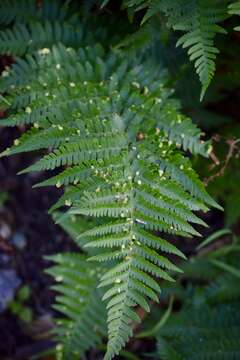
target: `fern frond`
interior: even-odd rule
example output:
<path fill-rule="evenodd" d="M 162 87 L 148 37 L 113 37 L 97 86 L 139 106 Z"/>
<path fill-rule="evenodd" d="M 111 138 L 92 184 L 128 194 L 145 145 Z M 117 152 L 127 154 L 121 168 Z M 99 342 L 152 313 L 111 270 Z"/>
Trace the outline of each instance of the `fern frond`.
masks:
<path fill-rule="evenodd" d="M 57 283 L 53 288 L 57 293 L 56 300 L 54 308 L 66 317 L 57 320 L 56 332 L 58 341 L 63 345 L 57 347 L 57 352 L 58 356 L 64 359 L 77 359 L 84 354 L 87 349 L 101 343 L 101 339 L 106 333 L 106 311 L 101 299 L 102 295 L 102 291 L 96 288 L 98 277 L 102 270 L 99 266 L 88 264 L 85 256 L 75 254 L 65 253 L 47 257 L 56 264 L 45 271 L 54 277 Z"/>
<path fill-rule="evenodd" d="M 0 5 L 0 9 L 1 17 L 0 22 L 5 25 L 10 23 L 15 20 L 21 21 L 25 19 L 26 18 L 31 18 L 37 11 L 37 7 L 35 2 L 31 0 L 29 0 L 21 1 L 21 5 L 14 0 L 3 0 Z"/>
<path fill-rule="evenodd" d="M 192 308 L 184 309 L 178 314 L 172 315 L 167 324 L 159 331 L 158 338 L 158 355 L 165 360 L 180 360 L 184 359 L 188 360 L 207 359 L 217 359 L 221 360 L 238 358 L 240 354 L 240 344 L 238 335 L 240 328 L 240 319 L 238 313 L 238 304 L 222 304 L 214 308 L 204 305 L 197 308 Z M 189 334 L 186 340 L 186 333 Z"/>
<path fill-rule="evenodd" d="M 188 54 L 191 62 L 193 61 L 198 75 L 202 85 L 201 98 L 202 99 L 211 81 L 215 72 L 215 59 L 219 51 L 214 45 L 214 39 L 217 33 L 227 33 L 218 23 L 224 20 L 227 16 L 226 8 L 227 4 L 226 1 L 211 0 L 210 2 L 205 0 L 196 0 L 192 2 L 186 2 L 179 0 L 171 2 L 163 0 L 161 2 L 163 10 L 169 18 L 169 23 L 174 29 L 186 32 L 177 42 L 177 46 L 181 46 L 184 48 L 188 48 Z"/>
<path fill-rule="evenodd" d="M 232 275 L 228 274 L 224 274 L 219 276 L 218 275 L 217 279 L 212 281 L 207 287 L 205 291 L 205 299 L 208 303 L 212 304 L 214 303 L 232 301 L 236 301 L 239 299 L 240 293 L 239 287 L 236 286 L 236 280 Z"/>
<path fill-rule="evenodd" d="M 228 9 L 228 13 L 232 15 L 236 15 L 240 16 L 240 1 L 236 1 L 229 5 Z M 240 26 L 238 26 L 234 28 L 234 30 L 239 31 L 240 31 Z"/>
<path fill-rule="evenodd" d="M 62 21 L 65 19 L 68 13 L 68 9 L 69 5 L 66 0 L 60 7 L 58 0 L 45 0 L 40 3 L 38 3 L 32 0 L 23 0 L 19 1 L 13 0 L 2 0 L 0 4 L 0 12 L 1 14 L 0 23 L 6 25 L 10 24 L 14 21 L 19 22 L 26 22 L 34 20 L 48 20 L 53 21 L 57 18 Z"/>
<path fill-rule="evenodd" d="M 59 218 L 58 223 L 79 215 L 94 219 L 87 230 L 79 235 L 77 242 L 86 249 L 94 250 L 91 260 L 105 262 L 111 266 L 104 268 L 98 287 L 108 287 L 104 295 L 108 311 L 108 345 L 105 360 L 111 359 L 118 354 L 132 334 L 132 322 L 138 320 L 136 306 L 149 311 L 148 299 L 158 301 L 160 287 L 155 278 L 173 281 L 172 273 L 179 270 L 168 257 L 168 253 L 184 257 L 181 251 L 162 237 L 158 237 L 155 232 L 184 236 L 200 235 L 191 224 L 206 224 L 192 212 L 198 210 L 208 210 L 208 206 L 220 207 L 208 194 L 191 165 L 190 160 L 183 156 L 182 149 L 208 156 L 209 145 L 202 142 L 198 128 L 179 113 L 179 104 L 171 98 L 171 90 L 166 88 L 166 72 L 152 71 L 152 63 L 128 62 L 112 52 L 105 54 L 100 46 L 83 48 L 77 52 L 57 46 L 46 56 L 26 61 L 27 67 L 34 67 L 34 80 L 29 84 L 17 81 L 18 85 L 11 90 L 8 123 L 14 125 L 19 122 L 29 124 L 36 123 L 34 127 L 16 141 L 12 148 L 6 150 L 7 154 L 47 147 L 50 152 L 22 172 L 56 169 L 62 167 L 59 174 L 38 185 L 66 186 L 64 195 L 51 210 L 67 205 L 69 209 L 64 216 Z M 62 295 L 58 301 L 67 303 L 57 308 L 71 317 L 76 310 L 69 307 L 77 294 L 77 289 L 59 284 L 56 288 Z M 13 86 L 17 78 L 15 66 L 9 74 Z M 69 284 L 77 280 L 64 270 Z M 25 92 L 25 103 L 18 100 Z M 35 99 L 31 99 L 32 90 L 36 94 Z M 65 299 L 68 290 L 70 299 Z"/>
<path fill-rule="evenodd" d="M 135 12 L 145 9 L 145 15 L 143 16 L 142 23 L 146 22 L 150 18 L 159 13 L 164 13 L 167 17 L 168 25 L 174 30 L 186 32 L 178 41 L 177 46 L 188 48 L 188 54 L 190 59 L 194 64 L 202 86 L 202 89 L 200 98 L 202 99 L 211 81 L 215 72 L 215 63 L 216 57 L 219 52 L 214 43 L 215 36 L 219 33 L 225 34 L 226 32 L 219 24 L 228 17 L 228 13 L 227 8 L 228 4 L 228 0 L 195 0 L 191 1 L 179 0 L 123 0 L 123 6 L 130 9 L 130 11 Z M 229 8 L 229 13 L 234 13 L 238 12 L 238 4 L 232 4 Z"/>
<path fill-rule="evenodd" d="M 77 46 L 81 42 L 83 34 L 81 28 L 75 26 L 68 23 L 52 22 L 47 21 L 43 22 L 35 22 L 27 24 L 22 23 L 18 23 L 11 29 L 4 30 L 0 32 L 0 52 L 3 54 L 8 54 L 21 56 L 27 52 L 30 53 L 37 49 L 47 49 L 54 44 L 61 42 L 69 46 Z"/>

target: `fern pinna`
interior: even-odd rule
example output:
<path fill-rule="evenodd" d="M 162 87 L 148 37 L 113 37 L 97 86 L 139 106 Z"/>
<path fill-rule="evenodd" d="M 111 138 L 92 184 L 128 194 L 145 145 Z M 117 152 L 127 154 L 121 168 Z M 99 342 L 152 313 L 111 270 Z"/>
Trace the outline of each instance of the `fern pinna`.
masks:
<path fill-rule="evenodd" d="M 47 257 L 56 264 L 52 268 L 47 269 L 47 273 L 54 277 L 58 283 L 52 288 L 60 294 L 56 298 L 56 303 L 53 307 L 66 317 L 57 320 L 55 332 L 59 341 L 56 354 L 58 359 L 78 359 L 83 356 L 85 351 L 92 347 L 99 345 L 103 336 L 106 336 L 106 310 L 104 305 L 101 301 L 102 294 L 102 290 L 97 288 L 97 282 L 102 271 L 102 267 L 93 263 L 89 264 L 87 261 L 86 256 L 74 253 L 66 253 Z"/>
<path fill-rule="evenodd" d="M 240 13 L 240 1 L 238 0 L 239 1 L 235 1 L 229 5 L 228 9 L 228 13 L 231 15 L 238 15 L 239 17 Z M 240 31 L 240 26 L 238 26 L 234 28 L 234 30 L 239 31 Z"/>
<path fill-rule="evenodd" d="M 188 1 L 176 0 L 172 2 L 166 0 L 162 0 L 162 8 L 168 17 L 169 25 L 175 30 L 183 31 L 186 33 L 178 39 L 177 45 L 188 49 L 189 60 L 193 62 L 202 85 L 201 98 L 202 99 L 215 73 L 215 64 L 216 56 L 219 52 L 219 51 L 214 44 L 214 39 L 217 33 L 227 34 L 223 27 L 217 24 L 227 18 L 227 1 L 212 0 L 210 1 L 202 0 Z"/>
<path fill-rule="evenodd" d="M 215 40 L 217 34 L 227 34 L 227 32 L 221 24 L 231 15 L 240 15 L 240 2 L 232 0 L 122 0 L 122 7 L 128 9 L 131 18 L 133 13 L 141 11 L 143 13 L 142 24 L 146 23 L 151 18 L 157 14 L 164 15 L 168 26 L 175 31 L 178 31 L 180 35 L 176 45 L 188 49 L 188 54 L 190 61 L 194 63 L 194 66 L 202 86 L 200 98 L 202 100 L 205 93 L 210 84 L 216 69 L 216 57 L 220 50 L 216 47 Z M 102 0 L 102 6 L 108 5 L 109 0 Z M 240 30 L 238 25 L 234 30 Z M 184 31 L 184 35 L 180 34 Z"/>
<path fill-rule="evenodd" d="M 20 173 L 58 168 L 60 173 L 37 185 L 65 187 L 65 193 L 54 208 L 65 205 L 69 208 L 61 221 L 69 216 L 78 215 L 96 219 L 85 232 L 79 234 L 78 243 L 83 239 L 85 249 L 95 249 L 95 254 L 88 260 L 106 262 L 98 287 L 108 287 L 102 298 L 107 301 L 108 319 L 108 345 L 105 359 L 112 359 L 121 349 L 132 335 L 132 322 L 139 322 L 140 318 L 136 311 L 138 305 L 149 312 L 148 298 L 158 302 L 160 288 L 157 278 L 174 281 L 168 271 L 180 271 L 168 258 L 167 253 L 183 257 L 183 253 L 164 237 L 164 233 L 179 236 L 200 235 L 191 224 L 206 225 L 194 212 L 200 210 L 207 211 L 209 206 L 219 207 L 207 193 L 191 165 L 189 158 L 184 156 L 182 150 L 207 156 L 211 146 L 200 139 L 201 133 L 191 121 L 180 113 L 178 102 L 170 97 L 172 91 L 166 87 L 166 74 L 153 67 L 152 63 L 125 59 L 111 52 L 105 52 L 101 46 L 81 48 L 77 51 L 60 45 L 49 49 L 42 49 L 37 53 L 17 61 L 12 70 L 2 78 L 1 90 L 12 89 L 5 99 L 9 117 L 0 124 L 11 126 L 27 124 L 31 127 L 1 155 L 9 155 L 46 148 L 49 153 Z"/>

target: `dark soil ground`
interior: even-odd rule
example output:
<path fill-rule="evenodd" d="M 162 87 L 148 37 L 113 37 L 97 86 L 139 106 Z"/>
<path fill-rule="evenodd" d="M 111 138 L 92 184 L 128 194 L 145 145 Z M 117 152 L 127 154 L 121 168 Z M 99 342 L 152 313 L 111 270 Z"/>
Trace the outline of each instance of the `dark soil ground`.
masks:
<path fill-rule="evenodd" d="M 8 200 L 0 213 L 0 225 L 3 230 L 0 239 L 0 270 L 14 270 L 17 278 L 21 281 L 21 285 L 27 285 L 30 289 L 30 297 L 27 305 L 32 308 L 34 317 L 37 321 L 32 324 L 30 328 L 26 326 L 14 315 L 7 310 L 0 316 L 0 358 L 21 359 L 28 357 L 20 354 L 31 352 L 29 346 L 39 338 L 44 337 L 44 332 L 48 331 L 51 324 L 51 304 L 53 301 L 53 293 L 50 289 L 52 279 L 44 273 L 44 269 L 50 264 L 43 259 L 44 255 L 74 249 L 74 244 L 64 232 L 57 226 L 55 226 L 51 218 L 47 213 L 47 209 L 54 203 L 60 193 L 57 189 L 51 188 L 33 190 L 32 185 L 42 177 L 22 176 L 17 176 L 16 173 L 25 165 L 29 164 L 30 158 L 26 156 L 15 156 L 10 159 L 2 159 L 0 163 L 0 187 L 1 191 L 7 191 L 8 195 Z M 0 133 L 1 141 L 1 150 L 10 144 L 15 136 L 14 130 L 5 129 L 1 129 Z M 22 243 L 15 244 L 16 234 Z M 35 346 L 31 351 L 35 352 Z"/>

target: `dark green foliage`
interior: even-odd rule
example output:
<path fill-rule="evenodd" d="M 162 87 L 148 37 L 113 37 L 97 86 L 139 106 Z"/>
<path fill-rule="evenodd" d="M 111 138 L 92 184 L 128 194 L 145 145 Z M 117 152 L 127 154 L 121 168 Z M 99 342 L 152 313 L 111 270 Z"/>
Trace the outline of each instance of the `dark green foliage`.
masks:
<path fill-rule="evenodd" d="M 172 1 L 164 0 L 150 2 L 148 10 L 146 14 L 146 18 L 153 15 L 157 11 L 161 10 L 168 18 L 168 22 L 169 26 L 176 30 L 185 32 L 185 35 L 181 36 L 177 42 L 177 46 L 181 45 L 185 48 L 189 48 L 188 53 L 190 61 L 194 61 L 196 70 L 202 84 L 202 89 L 201 98 L 202 98 L 211 81 L 215 71 L 215 59 L 218 52 L 213 42 L 214 38 L 217 33 L 225 33 L 224 29 L 217 24 L 226 18 L 226 4 L 227 2 L 215 0 L 210 1 L 206 0 L 187 1 L 183 0 L 176 0 Z"/>
<path fill-rule="evenodd" d="M 108 342 L 105 360 L 111 359 L 121 351 L 133 333 L 132 324 L 140 322 L 138 309 L 150 310 L 149 301 L 158 303 L 163 280 L 173 282 L 173 272 L 182 273 L 173 259 L 186 257 L 171 241 L 171 236 L 200 236 L 194 225 L 206 226 L 205 222 L 197 215 L 197 211 L 207 212 L 210 206 L 222 209 L 208 194 L 192 166 L 190 155 L 208 156 L 212 149 L 210 143 L 202 140 L 202 133 L 190 119 L 181 113 L 179 101 L 172 97 L 173 90 L 166 71 L 142 51 L 135 56 L 123 53 L 119 49 L 111 49 L 113 39 L 106 30 L 99 30 L 89 21 L 86 25 L 74 7 L 75 2 L 67 2 L 58 7 L 55 2 L 44 1 L 42 6 L 22 12 L 17 12 L 18 2 L 5 3 L 14 9 L 10 18 L 6 15 L 2 21 L 11 27 L 0 34 L 0 52 L 19 55 L 11 69 L 6 69 L 1 79 L 0 90 L 4 95 L 4 108 L 8 117 L 0 122 L 2 126 L 21 126 L 27 129 L 1 156 L 8 156 L 19 153 L 43 150 L 39 159 L 21 172 L 55 170 L 55 174 L 35 186 L 55 186 L 63 189 L 63 196 L 52 206 L 50 213 L 62 207 L 68 210 L 55 216 L 57 222 L 70 233 L 85 254 L 61 254 L 50 258 L 57 264 L 47 271 L 60 283 L 54 286 L 58 294 L 55 307 L 65 317 L 58 322 L 57 331 L 59 357 L 66 359 L 79 358 L 87 349 L 98 344 L 106 333 L 106 322 L 108 327 Z M 204 3 L 193 2 L 191 9 L 191 22 L 178 14 L 182 1 L 174 2 L 174 12 L 169 2 L 161 1 L 162 10 L 168 17 L 171 26 L 186 33 L 180 40 L 193 54 L 205 92 L 214 71 L 215 50 L 213 39 L 216 33 L 222 31 L 217 24 L 226 14 L 214 6 L 214 13 L 205 13 Z M 144 1 L 124 3 L 137 10 L 145 7 Z M 155 13 L 151 2 L 147 17 Z M 93 25 L 94 32 L 89 31 Z"/>
<path fill-rule="evenodd" d="M 72 46 L 78 44 L 82 37 L 82 32 L 76 24 L 76 16 L 73 15 L 72 8 L 69 1 L 62 2 L 46 0 L 41 3 L 31 0 L 24 0 L 19 2 L 12 0 L 3 0 L 0 5 L 0 10 L 1 16 L 0 23 L 4 25 L 9 25 L 14 21 L 13 26 L 3 30 L 0 33 L 0 47 L 1 53 L 6 53 L 12 55 L 23 55 L 27 52 L 30 53 L 37 49 L 46 48 L 56 43 L 61 42 L 68 44 Z"/>
<path fill-rule="evenodd" d="M 215 73 L 215 64 L 216 56 L 219 52 L 214 42 L 215 38 L 218 33 L 223 34 L 227 34 L 226 30 L 218 23 L 221 23 L 231 15 L 240 15 L 240 5 L 239 1 L 220 0 L 156 0 L 123 0 L 122 3 L 123 8 L 128 8 L 130 18 L 135 12 L 144 11 L 142 20 L 142 24 L 156 16 L 163 14 L 167 17 L 167 25 L 175 31 L 184 32 L 185 34 L 181 36 L 177 42 L 177 46 L 181 46 L 188 49 L 189 60 L 193 62 L 202 85 L 202 89 L 200 98 L 202 99 Z M 105 5 L 110 1 L 103 1 L 101 5 Z M 239 27 L 235 27 L 235 30 L 239 30 Z"/>
<path fill-rule="evenodd" d="M 51 22 L 45 21 L 47 22 L 35 22 L 28 24 L 18 24 L 10 30 L 0 32 L 0 48 L 2 53 L 21 56 L 27 52 L 32 52 L 39 48 L 47 48 L 53 44 L 60 42 L 64 42 L 70 46 L 76 46 L 81 41 L 82 37 L 82 32 L 73 25 L 66 23 Z"/>
<path fill-rule="evenodd" d="M 240 1 L 236 1 L 232 3 L 229 6 L 228 10 L 229 14 L 234 15 L 240 15 Z M 240 30 L 240 27 L 238 26 L 234 28 L 237 32 L 238 31 Z"/>
<path fill-rule="evenodd" d="M 239 307 L 240 292 L 239 287 L 235 285 L 240 275 L 239 268 L 239 241 L 235 239 L 232 243 L 214 251 L 210 252 L 203 256 L 198 256 L 192 259 L 184 269 L 184 277 L 189 280 L 187 288 L 180 285 L 164 289 L 165 294 L 173 296 L 177 299 L 181 299 L 182 305 L 181 309 L 172 314 L 158 332 L 156 336 L 158 349 L 157 352 L 159 357 L 164 360 L 220 359 L 229 360 L 238 359 L 240 352 L 239 332 L 240 328 Z M 215 260 L 223 264 L 223 268 L 215 267 Z M 235 273 L 227 271 L 228 267 L 233 268 Z"/>
<path fill-rule="evenodd" d="M 161 331 L 158 342 L 158 353 L 161 359 L 166 360 L 214 360 L 231 360 L 238 359 L 240 355 L 240 346 L 239 335 L 240 327 L 239 304 L 222 304 L 214 308 L 204 305 L 197 308 L 190 308 L 183 310 L 178 314 L 170 318 L 168 322 Z"/>
<path fill-rule="evenodd" d="M 57 346 L 57 357 L 67 359 L 79 359 L 88 348 L 95 346 L 101 342 L 101 337 L 106 335 L 106 312 L 105 307 L 101 300 L 103 293 L 96 288 L 97 282 L 102 271 L 101 267 L 87 263 L 85 256 L 76 254 L 63 253 L 47 258 L 57 264 L 46 271 L 54 277 L 57 283 L 53 288 L 58 294 L 54 308 L 65 316 L 57 321 L 56 333 L 61 345 Z"/>
<path fill-rule="evenodd" d="M 15 56 L 23 56 L 27 54 L 35 53 L 36 50 L 43 51 L 51 47 L 60 43 L 77 49 L 81 46 L 95 45 L 100 40 L 108 45 L 111 40 L 112 44 L 121 39 L 121 35 L 127 25 L 119 19 L 105 17 L 104 15 L 100 18 L 94 17 L 89 13 L 91 8 L 95 4 L 89 0 L 80 2 L 68 0 L 64 1 L 52 0 L 45 0 L 38 2 L 34 0 L 23 0 L 19 1 L 13 0 L 4 0 L 0 5 L 0 25 L 2 24 L 3 28 L 0 32 L 0 53 Z M 110 26 L 114 24 L 114 31 Z"/>
<path fill-rule="evenodd" d="M 237 223 L 240 217 L 240 210 L 238 204 L 238 200 L 240 196 L 240 192 L 239 183 L 240 179 L 239 156 L 239 143 L 240 131 L 238 122 L 234 123 L 232 120 L 228 120 L 229 125 L 221 126 L 223 127 L 218 130 L 220 142 L 215 143 L 215 152 L 219 160 L 219 165 L 215 166 L 209 171 L 211 165 L 203 166 L 203 162 L 199 160 L 198 169 L 202 169 L 202 176 L 210 180 L 208 186 L 209 192 L 214 195 L 214 197 L 225 204 L 224 207 L 225 213 L 224 220 L 225 226 L 229 227 Z M 232 153 L 226 166 L 227 155 L 232 148 Z"/>
<path fill-rule="evenodd" d="M 215 73 L 215 64 L 216 54 L 219 52 L 214 45 L 214 38 L 217 33 L 226 33 L 224 29 L 216 24 L 226 19 L 226 2 L 216 0 L 210 1 L 203 0 L 191 2 L 180 1 L 178 0 L 170 6 L 168 1 L 163 1 L 163 9 L 169 17 L 169 23 L 174 29 L 186 32 L 186 34 L 180 37 L 177 43 L 177 46 L 181 45 L 185 48 L 189 48 L 188 53 L 191 62 L 193 61 L 202 85 L 201 100 Z M 178 5 L 179 12 L 175 15 L 175 14 Z"/>
<path fill-rule="evenodd" d="M 3 25 L 8 25 L 15 21 L 23 23 L 26 23 L 30 21 L 41 21 L 43 20 L 54 21 L 57 19 L 60 21 L 64 21 L 68 17 L 71 10 L 69 11 L 71 1 L 66 1 L 61 3 L 57 0 L 47 0 L 40 2 L 35 1 L 31 0 L 23 0 L 19 1 L 11 0 L 2 0 L 0 6 L 0 10 L 1 16 L 0 23 Z"/>

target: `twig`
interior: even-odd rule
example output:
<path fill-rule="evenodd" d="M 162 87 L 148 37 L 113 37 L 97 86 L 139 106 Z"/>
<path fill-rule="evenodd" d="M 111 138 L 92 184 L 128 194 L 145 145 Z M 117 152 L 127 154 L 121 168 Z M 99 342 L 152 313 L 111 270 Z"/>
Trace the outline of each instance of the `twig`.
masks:
<path fill-rule="evenodd" d="M 155 335 L 160 328 L 163 327 L 171 314 L 174 300 L 174 296 L 171 296 L 170 298 L 169 305 L 167 309 L 163 315 L 158 323 L 152 328 L 148 330 L 142 332 L 137 335 L 137 338 L 151 337 Z"/>
<path fill-rule="evenodd" d="M 217 177 L 222 176 L 223 176 L 230 161 L 233 156 L 236 149 L 236 145 L 240 142 L 240 139 L 227 139 L 226 142 L 227 143 L 229 147 L 228 151 L 224 164 L 220 170 L 214 174 L 204 180 L 204 184 L 207 185 Z M 210 156 L 216 166 L 220 164 L 220 162 L 214 152 L 211 152 Z"/>

